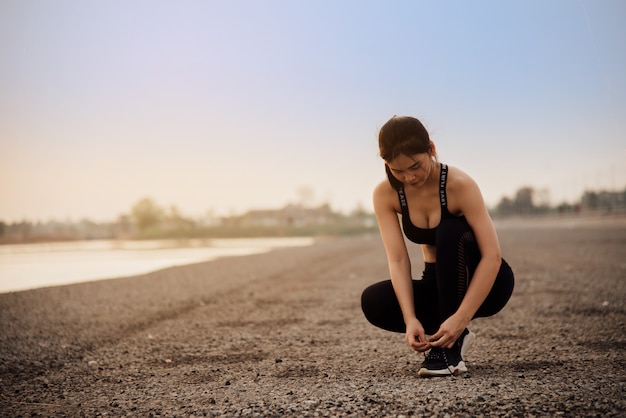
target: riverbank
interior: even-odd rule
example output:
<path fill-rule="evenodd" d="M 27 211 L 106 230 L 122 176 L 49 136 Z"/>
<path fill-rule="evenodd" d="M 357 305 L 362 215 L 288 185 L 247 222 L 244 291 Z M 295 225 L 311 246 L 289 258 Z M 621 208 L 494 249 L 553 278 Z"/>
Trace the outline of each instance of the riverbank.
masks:
<path fill-rule="evenodd" d="M 93 240 L 11 245 L 0 245 L 0 293 L 2 293 L 106 279 L 134 276 L 170 267 L 185 265 L 214 260 L 221 257 L 247 255 L 267 252 L 275 248 L 308 245 L 315 241 L 312 237 L 276 238 L 185 239 L 169 240 Z"/>
<path fill-rule="evenodd" d="M 362 288 L 387 276 L 384 251 L 377 235 L 321 239 L 312 246 L 281 249 L 265 254 L 228 258 L 170 269 L 131 278 L 70 285 L 0 295 L 0 409 L 8 416 L 377 416 L 625 416 L 626 362 L 626 228 L 622 222 L 609 221 L 581 226 L 541 225 L 502 227 L 499 231 L 503 253 L 517 274 L 516 290 L 508 306 L 494 318 L 474 320 L 471 327 L 478 337 L 467 358 L 469 372 L 457 378 L 421 379 L 415 374 L 423 357 L 408 350 L 400 336 L 375 329 L 366 322 L 360 311 L 359 298 Z M 414 249 L 415 272 L 421 268 L 419 250 Z"/>

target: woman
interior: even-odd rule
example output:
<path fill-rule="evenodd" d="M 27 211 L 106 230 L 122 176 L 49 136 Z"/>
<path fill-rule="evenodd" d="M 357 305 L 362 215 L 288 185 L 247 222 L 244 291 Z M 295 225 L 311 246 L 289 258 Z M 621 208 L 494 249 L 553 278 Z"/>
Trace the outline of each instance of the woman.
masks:
<path fill-rule="evenodd" d="M 362 309 L 367 319 L 375 326 L 391 331 L 405 333 L 405 340 L 411 348 L 419 352 L 428 352 L 418 374 L 423 377 L 452 375 L 468 371 L 462 358 L 475 335 L 466 328 L 474 317 L 492 316 L 503 308 L 512 294 L 514 283 L 512 270 L 502 258 L 496 233 L 477 184 L 462 170 L 438 162 L 435 147 L 422 123 L 415 118 L 394 116 L 379 131 L 379 153 L 385 162 L 387 178 L 376 187 L 373 194 L 374 209 L 387 256 L 390 279 L 370 286 L 362 293 Z M 403 232 L 407 239 L 421 245 L 425 266 L 421 280 L 412 280 L 410 260 Z"/>

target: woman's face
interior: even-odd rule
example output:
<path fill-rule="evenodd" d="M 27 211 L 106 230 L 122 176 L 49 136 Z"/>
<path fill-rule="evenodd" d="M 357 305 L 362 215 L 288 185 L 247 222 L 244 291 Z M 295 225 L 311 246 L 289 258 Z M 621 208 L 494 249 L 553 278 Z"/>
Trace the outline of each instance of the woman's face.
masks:
<path fill-rule="evenodd" d="M 401 155 L 386 163 L 395 178 L 407 186 L 421 186 L 425 184 L 429 178 L 433 167 L 433 163 L 429 153 L 421 153 L 411 156 Z"/>

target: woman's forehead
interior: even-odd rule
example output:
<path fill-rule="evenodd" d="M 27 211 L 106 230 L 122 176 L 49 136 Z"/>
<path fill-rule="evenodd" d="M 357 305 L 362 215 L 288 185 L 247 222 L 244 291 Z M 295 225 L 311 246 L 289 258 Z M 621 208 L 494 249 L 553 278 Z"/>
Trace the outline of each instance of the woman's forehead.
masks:
<path fill-rule="evenodd" d="M 419 162 L 422 162 L 423 156 L 428 153 L 422 153 L 420 154 L 415 154 L 411 156 L 408 156 L 404 154 L 401 154 L 392 160 L 387 162 L 387 165 L 391 168 L 397 170 L 403 170 L 408 168 Z"/>

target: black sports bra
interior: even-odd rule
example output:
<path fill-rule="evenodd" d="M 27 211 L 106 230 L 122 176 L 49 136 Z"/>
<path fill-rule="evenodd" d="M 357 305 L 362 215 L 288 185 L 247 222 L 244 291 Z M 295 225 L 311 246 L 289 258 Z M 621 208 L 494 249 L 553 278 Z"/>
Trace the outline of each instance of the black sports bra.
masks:
<path fill-rule="evenodd" d="M 411 222 L 405 194 L 403 186 L 397 191 L 401 207 L 402 219 L 402 224 L 405 236 L 411 241 L 420 244 L 436 245 L 436 237 L 437 227 L 431 228 L 420 228 L 416 226 Z M 441 164 L 441 169 L 439 187 L 439 192 L 441 211 L 441 218 L 440 222 L 447 218 L 456 217 L 448 211 L 447 205 L 446 186 L 447 182 L 448 166 L 445 164 Z"/>

